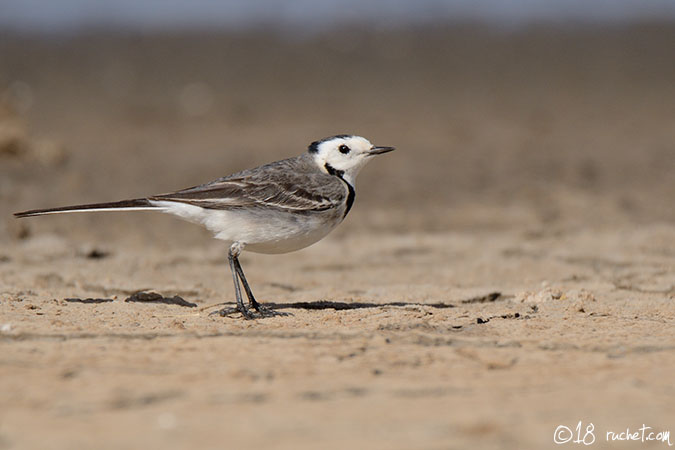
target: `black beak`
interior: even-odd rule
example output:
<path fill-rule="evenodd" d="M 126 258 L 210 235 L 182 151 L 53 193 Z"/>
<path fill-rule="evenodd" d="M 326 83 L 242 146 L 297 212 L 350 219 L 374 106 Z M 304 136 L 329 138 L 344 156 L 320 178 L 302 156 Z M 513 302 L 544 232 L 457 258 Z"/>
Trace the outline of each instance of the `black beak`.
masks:
<path fill-rule="evenodd" d="M 395 150 L 395 147 L 377 146 L 376 147 L 372 147 L 368 153 L 368 155 L 372 156 L 381 154 L 389 152 Z"/>

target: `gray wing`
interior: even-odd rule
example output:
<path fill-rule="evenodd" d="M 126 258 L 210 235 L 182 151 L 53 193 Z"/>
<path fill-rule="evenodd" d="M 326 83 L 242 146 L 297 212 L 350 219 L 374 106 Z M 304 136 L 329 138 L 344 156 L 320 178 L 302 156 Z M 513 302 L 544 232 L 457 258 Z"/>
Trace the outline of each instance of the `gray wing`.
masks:
<path fill-rule="evenodd" d="M 297 211 L 322 211 L 337 207 L 346 201 L 347 194 L 345 185 L 337 178 L 318 171 L 312 163 L 308 163 L 304 158 L 298 157 L 273 163 L 216 180 L 206 184 L 166 194 L 149 197 L 149 200 L 172 201 L 190 204 L 209 209 L 226 209 L 252 207 L 276 208 Z"/>

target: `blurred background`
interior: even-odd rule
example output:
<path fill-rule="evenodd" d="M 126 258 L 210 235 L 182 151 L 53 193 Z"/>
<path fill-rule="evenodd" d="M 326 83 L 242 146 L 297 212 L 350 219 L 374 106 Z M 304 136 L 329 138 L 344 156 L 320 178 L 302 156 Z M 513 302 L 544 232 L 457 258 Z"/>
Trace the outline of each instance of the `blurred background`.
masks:
<path fill-rule="evenodd" d="M 350 216 L 352 228 L 431 231 L 450 228 L 514 226 L 550 230 L 581 224 L 640 223 L 675 219 L 675 3 L 668 0 L 620 0 L 612 1 L 552 0 L 294 1 L 173 1 L 1 0 L 0 15 L 0 240 L 19 240 L 41 230 L 101 238 L 164 240 L 172 228 L 187 242 L 205 237 L 205 232 L 155 215 L 126 215 L 112 221 L 106 214 L 18 222 L 9 214 L 17 210 L 145 196 L 198 184 L 242 169 L 301 153 L 312 140 L 339 133 L 361 134 L 379 145 L 396 145 L 398 151 L 370 165 L 359 178 L 358 213 Z M 126 236 L 129 226 L 136 227 L 135 238 Z"/>

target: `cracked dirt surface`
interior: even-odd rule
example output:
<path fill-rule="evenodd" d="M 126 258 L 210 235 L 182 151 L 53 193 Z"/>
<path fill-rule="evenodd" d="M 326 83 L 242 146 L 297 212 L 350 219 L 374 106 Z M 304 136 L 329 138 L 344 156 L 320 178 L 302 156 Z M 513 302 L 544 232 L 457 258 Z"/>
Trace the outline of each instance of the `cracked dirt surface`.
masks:
<path fill-rule="evenodd" d="M 248 448 L 515 449 L 552 447 L 555 427 L 593 421 L 597 430 L 638 429 L 642 424 L 675 432 L 675 217 L 673 84 L 672 31 L 657 28 L 633 30 L 634 46 L 627 49 L 621 34 L 576 36 L 544 32 L 545 39 L 466 34 L 411 36 L 412 47 L 447 42 L 443 62 L 430 50 L 393 61 L 365 44 L 348 50 L 374 58 L 382 64 L 356 81 L 342 75 L 331 52 L 344 52 L 325 43 L 280 44 L 271 37 L 165 37 L 140 39 L 104 37 L 50 44 L 9 39 L 0 48 L 8 65 L 0 66 L 0 82 L 21 79 L 35 90 L 35 107 L 24 115 L 32 134 L 62 141 L 68 160 L 39 162 L 35 152 L 0 154 L 0 375 L 0 449 L 43 448 Z M 241 261 L 258 299 L 292 316 L 249 321 L 208 315 L 233 295 L 225 248 L 196 227 L 166 216 L 149 214 L 79 215 L 14 221 L 9 214 L 20 209 L 130 197 L 176 189 L 295 152 L 297 136 L 331 134 L 352 128 L 398 150 L 363 170 L 353 211 L 339 229 L 319 244 L 287 256 L 244 254 Z M 217 56 L 222 48 L 235 62 L 253 51 L 291 71 L 301 53 L 309 70 L 336 69 L 338 75 L 322 77 L 321 85 L 301 85 L 287 73 L 278 80 L 258 71 L 222 70 L 223 82 L 210 75 L 224 68 Z M 172 96 L 194 78 L 214 85 L 216 110 L 200 118 L 182 116 Z M 388 103 L 378 114 L 347 118 L 338 111 L 308 113 L 328 91 L 344 95 L 348 106 Z M 463 54 L 454 42 L 460 35 L 502 70 L 497 78 L 478 60 L 456 67 Z M 552 58 L 561 49 L 587 63 L 583 70 Z M 258 88 L 239 93 L 231 88 L 249 77 Z M 509 48 L 519 56 L 511 62 L 500 59 Z M 205 50 L 201 57 L 188 52 L 196 44 Z M 421 103 L 429 113 L 409 115 Z M 614 448 L 600 441 L 593 448 Z"/>

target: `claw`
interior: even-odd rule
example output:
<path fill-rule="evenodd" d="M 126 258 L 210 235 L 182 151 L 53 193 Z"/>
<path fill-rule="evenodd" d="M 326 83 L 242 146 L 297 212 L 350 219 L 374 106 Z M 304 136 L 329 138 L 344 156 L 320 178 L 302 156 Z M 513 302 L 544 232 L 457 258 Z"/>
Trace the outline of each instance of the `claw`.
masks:
<path fill-rule="evenodd" d="M 262 305 L 256 302 L 256 304 L 250 306 L 255 309 L 258 314 L 260 318 L 279 316 L 290 316 L 294 315 L 290 313 L 277 311 L 270 308 Z"/>
<path fill-rule="evenodd" d="M 248 320 L 254 319 L 256 317 L 248 309 L 241 310 L 237 307 L 226 307 L 228 308 L 223 308 L 219 310 L 209 313 L 209 316 L 216 315 L 223 317 L 227 317 L 237 313 L 241 313 L 244 318 Z"/>
<path fill-rule="evenodd" d="M 262 305 L 256 302 L 256 305 L 250 305 L 250 309 L 244 308 L 243 312 L 238 306 L 232 307 L 226 307 L 209 313 L 209 316 L 217 315 L 221 317 L 228 317 L 238 313 L 242 315 L 245 319 L 249 320 L 266 318 L 278 316 L 293 316 L 293 314 L 274 310 L 268 307 Z"/>

